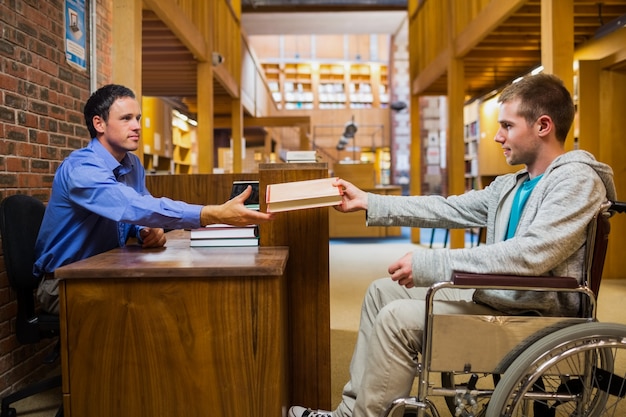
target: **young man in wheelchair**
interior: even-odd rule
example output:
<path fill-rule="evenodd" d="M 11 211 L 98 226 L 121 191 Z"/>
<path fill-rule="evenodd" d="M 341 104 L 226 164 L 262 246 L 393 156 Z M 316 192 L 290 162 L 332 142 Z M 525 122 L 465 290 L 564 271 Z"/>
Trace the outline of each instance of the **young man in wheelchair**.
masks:
<path fill-rule="evenodd" d="M 425 313 L 424 299 L 428 286 L 451 276 L 453 270 L 477 273 L 572 276 L 580 279 L 582 274 L 587 227 L 603 201 L 616 199 L 612 169 L 583 150 L 565 151 L 564 143 L 575 115 L 573 100 L 560 79 L 552 75 L 540 74 L 527 77 L 507 87 L 500 95 L 499 128 L 494 140 L 500 144 L 507 162 L 512 165 L 522 164 L 526 167 L 515 173 L 500 176 L 484 189 L 446 198 L 439 196 L 384 196 L 364 192 L 345 180 L 338 179 L 336 185 L 343 188 L 343 202 L 337 209 L 343 212 L 365 210 L 367 224 L 373 226 L 403 226 L 427 228 L 487 228 L 486 245 L 460 249 L 419 249 L 406 254 L 388 267 L 390 277 L 377 280 L 370 285 L 362 305 L 360 328 L 350 367 L 350 381 L 344 386 L 342 403 L 333 411 L 315 411 L 299 406 L 290 407 L 288 417 L 378 417 L 395 398 L 408 396 L 416 374 L 417 360 L 421 347 Z M 563 316 L 575 316 L 579 310 L 579 296 L 567 293 L 443 289 L 433 311 L 439 314 L 525 314 Z"/>

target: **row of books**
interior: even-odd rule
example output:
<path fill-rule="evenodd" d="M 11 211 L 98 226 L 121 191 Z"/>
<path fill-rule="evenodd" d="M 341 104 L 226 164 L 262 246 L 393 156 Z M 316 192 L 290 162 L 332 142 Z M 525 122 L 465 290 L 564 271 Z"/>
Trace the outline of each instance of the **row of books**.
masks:
<path fill-rule="evenodd" d="M 342 191 L 333 185 L 336 178 L 318 179 L 266 185 L 266 194 L 267 212 L 274 213 L 311 208 L 333 206 L 341 203 Z M 252 225 L 240 227 L 223 224 L 213 224 L 197 229 L 191 230 L 190 243 L 191 247 L 221 247 L 244 246 L 259 246 L 259 231 L 258 226 Z M 242 191 L 234 191 L 232 195 L 237 195 Z M 256 195 L 258 199 L 258 182 Z"/>

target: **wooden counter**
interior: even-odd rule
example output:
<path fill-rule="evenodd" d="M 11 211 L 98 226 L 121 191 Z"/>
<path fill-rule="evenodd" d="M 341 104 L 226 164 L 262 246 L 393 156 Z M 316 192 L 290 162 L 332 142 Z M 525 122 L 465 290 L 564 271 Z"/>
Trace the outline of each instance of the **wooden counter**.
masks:
<path fill-rule="evenodd" d="M 289 259 L 285 268 L 287 299 L 287 328 L 289 371 L 289 403 L 305 405 L 312 408 L 331 409 L 330 346 L 330 317 L 328 207 L 280 213 L 274 221 L 259 225 L 260 243 L 261 247 L 284 246 L 289 248 Z M 265 190 L 267 184 L 324 178 L 328 177 L 328 166 L 324 163 L 259 164 L 259 173 L 170 175 L 147 176 L 146 181 L 147 187 L 154 196 L 162 196 L 198 204 L 221 204 L 229 198 L 233 180 L 259 180 L 261 208 L 265 212 Z"/>
<path fill-rule="evenodd" d="M 208 416 L 224 417 L 249 415 L 271 417 L 281 416 L 287 406 L 286 300 L 284 271 L 287 263 L 288 247 L 218 248 L 189 248 L 188 231 L 169 232 L 166 248 L 144 249 L 134 246 L 118 249 L 57 269 L 56 275 L 60 280 L 62 362 L 64 413 L 66 417 L 101 417 Z"/>

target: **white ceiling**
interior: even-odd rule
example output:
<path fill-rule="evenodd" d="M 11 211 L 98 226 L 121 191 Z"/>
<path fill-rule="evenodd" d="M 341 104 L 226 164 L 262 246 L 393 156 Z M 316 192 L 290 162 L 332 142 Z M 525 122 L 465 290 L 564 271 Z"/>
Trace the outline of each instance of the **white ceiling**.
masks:
<path fill-rule="evenodd" d="M 358 11 L 342 12 L 337 11 L 333 12 L 303 12 L 267 13 L 242 13 L 242 25 L 248 36 L 261 35 L 283 35 L 316 34 L 395 34 L 400 31 L 407 16 L 407 11 Z"/>

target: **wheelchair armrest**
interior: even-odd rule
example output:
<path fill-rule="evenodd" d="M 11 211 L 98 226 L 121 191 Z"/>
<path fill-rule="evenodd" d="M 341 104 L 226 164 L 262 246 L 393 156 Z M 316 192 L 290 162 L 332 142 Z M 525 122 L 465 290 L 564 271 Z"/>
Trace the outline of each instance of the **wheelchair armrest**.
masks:
<path fill-rule="evenodd" d="M 575 289 L 579 287 L 577 280 L 571 277 L 537 276 L 523 276 L 492 274 L 482 274 L 453 271 L 451 280 L 455 285 L 459 285 L 471 287 L 488 287 L 492 286 L 497 287 L 528 287 L 566 289 Z"/>

